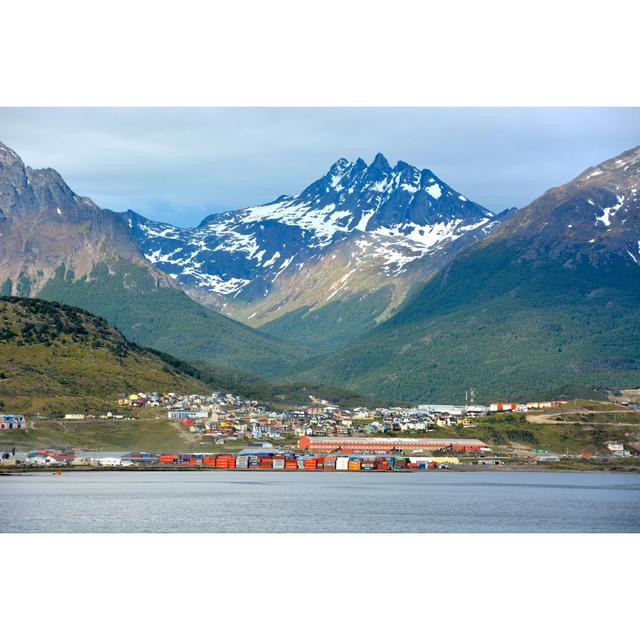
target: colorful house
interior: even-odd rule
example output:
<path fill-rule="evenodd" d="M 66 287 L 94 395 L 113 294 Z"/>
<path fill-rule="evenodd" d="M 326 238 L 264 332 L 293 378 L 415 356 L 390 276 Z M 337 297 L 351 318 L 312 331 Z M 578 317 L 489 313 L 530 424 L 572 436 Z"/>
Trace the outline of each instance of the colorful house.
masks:
<path fill-rule="evenodd" d="M 21 415 L 6 415 L 2 414 L 4 415 L 0 415 L 0 430 L 21 430 L 26 428 L 26 421 L 25 416 Z"/>

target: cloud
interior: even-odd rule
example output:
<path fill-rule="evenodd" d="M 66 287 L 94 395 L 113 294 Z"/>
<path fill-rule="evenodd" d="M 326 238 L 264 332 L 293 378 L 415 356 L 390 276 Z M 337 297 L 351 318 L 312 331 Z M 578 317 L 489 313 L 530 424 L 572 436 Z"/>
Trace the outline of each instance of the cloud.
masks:
<path fill-rule="evenodd" d="M 468 197 L 492 209 L 524 205 L 550 187 L 569 180 L 587 168 L 640 143 L 640 109 L 603 108 L 406 108 L 192 108 L 77 108 L 1 108 L 0 113 L 0 140 L 15 149 L 26 163 L 34 167 L 55 167 L 76 192 L 90 197 L 101 206 L 117 210 L 133 209 L 149 217 L 185 226 L 194 225 L 209 213 L 266 202 L 284 193 L 294 194 L 322 175 L 339 156 L 370 161 L 379 150 L 393 163 L 400 160 L 431 170 Z"/>

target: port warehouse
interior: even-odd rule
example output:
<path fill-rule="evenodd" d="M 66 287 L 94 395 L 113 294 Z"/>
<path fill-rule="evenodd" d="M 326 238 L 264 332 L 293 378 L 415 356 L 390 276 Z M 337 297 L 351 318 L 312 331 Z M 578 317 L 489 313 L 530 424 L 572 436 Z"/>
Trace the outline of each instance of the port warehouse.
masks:
<path fill-rule="evenodd" d="M 299 439 L 298 448 L 312 452 L 339 452 L 350 453 L 357 452 L 380 453 L 388 453 L 396 451 L 418 450 L 437 451 L 449 451 L 462 453 L 471 452 L 480 452 L 489 449 L 485 443 L 477 439 L 451 439 L 429 438 L 362 438 L 320 437 L 304 436 Z"/>
<path fill-rule="evenodd" d="M 75 454 L 43 449 L 31 452 L 23 459 L 23 464 L 38 466 L 59 465 L 105 467 L 166 466 L 244 470 L 267 470 L 300 471 L 315 470 L 338 471 L 370 471 L 423 470 L 446 467 L 460 463 L 459 459 L 451 456 L 443 456 L 437 457 L 363 454 L 353 455 L 316 456 L 285 451 L 264 449 L 256 450 L 244 450 L 237 454 L 191 453 L 167 453 L 163 454 L 149 453 L 114 452 L 79 452 Z"/>

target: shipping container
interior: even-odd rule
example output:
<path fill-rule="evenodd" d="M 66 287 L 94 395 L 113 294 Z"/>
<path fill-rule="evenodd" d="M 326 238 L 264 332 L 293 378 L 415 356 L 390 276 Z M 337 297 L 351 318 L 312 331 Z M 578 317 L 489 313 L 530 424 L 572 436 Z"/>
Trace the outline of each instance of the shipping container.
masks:
<path fill-rule="evenodd" d="M 338 457 L 336 460 L 336 470 L 344 470 L 344 471 L 348 470 L 349 457 Z"/>
<path fill-rule="evenodd" d="M 361 467 L 361 461 L 359 460 L 349 460 L 348 465 L 348 470 L 351 471 L 360 471 Z"/>
<path fill-rule="evenodd" d="M 221 456 L 217 456 L 215 466 L 216 464 L 216 468 L 229 468 L 230 464 L 230 460 L 231 456 L 225 455 L 219 455 Z M 235 459 L 234 457 L 234 461 L 235 463 Z"/>

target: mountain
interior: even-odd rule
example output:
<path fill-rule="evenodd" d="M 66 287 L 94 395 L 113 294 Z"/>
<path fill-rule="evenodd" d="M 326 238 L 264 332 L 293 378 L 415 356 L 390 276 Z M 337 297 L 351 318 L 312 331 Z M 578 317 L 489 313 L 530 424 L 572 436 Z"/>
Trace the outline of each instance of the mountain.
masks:
<path fill-rule="evenodd" d="M 297 369 L 295 375 L 346 385 L 388 398 L 410 401 L 462 401 L 465 387 L 475 386 L 479 401 L 532 399 L 562 385 L 640 386 L 640 146 L 586 171 L 570 182 L 549 191 L 509 217 L 488 237 L 468 247 L 403 304 L 396 314 L 364 337 L 336 353 L 312 359 Z"/>
<path fill-rule="evenodd" d="M 206 392 L 207 386 L 201 381 L 184 373 L 177 367 L 169 364 L 155 353 L 131 343 L 116 329 L 104 320 L 80 309 L 42 300 L 13 297 L 0 297 L 0 396 L 7 410 L 18 411 L 30 410 L 44 412 L 57 411 L 81 412 L 112 407 L 118 393 L 127 393 L 139 390 L 170 390 L 186 393 Z"/>
<path fill-rule="evenodd" d="M 127 215 L 101 209 L 88 198 L 77 196 L 66 184 L 56 171 L 48 168 L 35 170 L 27 167 L 13 150 L 0 143 L 0 268 L 0 286 L 4 294 L 30 295 L 37 292 L 62 263 L 73 270 L 76 276 L 87 275 L 97 262 L 123 260 L 147 268 L 157 284 L 171 285 L 170 279 L 152 267 L 140 253 L 129 229 Z"/>
<path fill-rule="evenodd" d="M 134 237 L 146 258 L 182 286 L 193 298 L 217 308 L 231 316 L 305 347 L 327 349 L 357 336 L 398 307 L 413 285 L 423 282 L 467 244 L 487 235 L 508 212 L 496 215 L 454 190 L 429 170 L 422 170 L 400 161 L 392 168 L 381 153 L 368 166 L 361 158 L 352 163 L 341 157 L 324 176 L 294 196 L 282 196 L 268 204 L 207 216 L 198 227 L 186 229 L 152 221 L 135 214 L 129 214 Z"/>
<path fill-rule="evenodd" d="M 120 213 L 100 208 L 89 199 L 75 194 L 56 171 L 49 169 L 34 170 L 26 166 L 15 152 L 0 143 L 0 295 L 37 296 L 81 307 L 104 317 L 116 325 L 130 340 L 189 359 L 196 358 L 268 374 L 297 361 L 299 351 L 197 303 L 180 290 L 170 277 L 154 267 L 140 252 L 131 225 L 132 212 Z"/>

